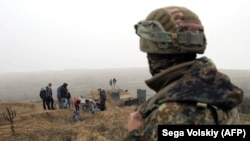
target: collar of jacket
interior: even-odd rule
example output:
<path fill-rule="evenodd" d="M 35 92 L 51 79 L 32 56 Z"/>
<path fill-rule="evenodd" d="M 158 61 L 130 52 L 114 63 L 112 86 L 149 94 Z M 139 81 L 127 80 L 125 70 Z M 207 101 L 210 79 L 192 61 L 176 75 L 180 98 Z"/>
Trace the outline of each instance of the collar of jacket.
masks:
<path fill-rule="evenodd" d="M 146 84 L 152 89 L 157 92 L 167 85 L 183 76 L 194 62 L 195 61 L 191 61 L 189 62 L 188 62 L 176 65 L 167 69 L 166 69 L 155 75 L 151 78 L 145 81 Z"/>

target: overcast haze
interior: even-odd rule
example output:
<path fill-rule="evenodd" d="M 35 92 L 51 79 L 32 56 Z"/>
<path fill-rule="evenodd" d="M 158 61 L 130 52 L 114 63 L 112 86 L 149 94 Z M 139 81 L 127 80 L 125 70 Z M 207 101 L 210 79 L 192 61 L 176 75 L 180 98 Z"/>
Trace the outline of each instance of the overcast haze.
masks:
<path fill-rule="evenodd" d="M 166 0 L 126 0 L 122 1 L 116 0 L 19 0 L 0 0 L 0 73 L 5 72 L 26 72 L 46 70 L 80 69 L 85 68 L 112 68 L 147 67 L 146 54 L 140 51 L 138 41 L 139 39 L 134 30 L 134 24 L 143 19 L 153 10 L 160 7 L 175 5 L 180 6 L 184 6 L 195 12 L 200 18 L 205 28 L 205 32 L 208 42 L 207 49 L 204 55 L 212 59 L 219 69 L 250 69 L 250 58 L 249 51 L 250 39 L 249 35 L 250 31 L 250 21 L 248 18 L 250 14 L 250 1 L 246 0 Z"/>

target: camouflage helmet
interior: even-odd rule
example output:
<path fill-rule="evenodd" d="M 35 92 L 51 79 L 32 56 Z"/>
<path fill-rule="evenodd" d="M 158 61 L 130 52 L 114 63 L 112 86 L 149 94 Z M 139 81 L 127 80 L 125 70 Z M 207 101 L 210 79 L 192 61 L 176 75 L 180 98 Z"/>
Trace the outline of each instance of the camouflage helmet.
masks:
<path fill-rule="evenodd" d="M 148 15 L 144 21 L 140 21 L 139 23 L 135 25 L 136 33 L 140 38 L 140 47 L 141 51 L 149 53 L 166 54 L 196 53 L 203 54 L 206 48 L 206 39 L 203 27 L 197 15 L 188 9 L 184 7 L 169 6 L 171 7 L 166 7 L 157 9 L 153 11 Z"/>

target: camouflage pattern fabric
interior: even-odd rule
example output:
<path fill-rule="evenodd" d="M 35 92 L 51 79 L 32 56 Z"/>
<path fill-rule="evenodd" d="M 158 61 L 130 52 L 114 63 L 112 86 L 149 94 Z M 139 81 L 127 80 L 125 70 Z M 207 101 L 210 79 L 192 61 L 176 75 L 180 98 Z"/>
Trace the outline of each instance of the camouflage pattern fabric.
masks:
<path fill-rule="evenodd" d="M 198 16 L 194 13 L 188 9 L 184 7 L 168 6 L 170 7 L 165 7 L 157 9 L 151 12 L 142 23 L 135 25 L 136 32 L 138 35 L 138 26 L 142 25 L 141 26 L 149 30 L 148 34 L 150 37 L 159 38 L 163 36 L 154 37 L 157 36 L 153 33 L 162 33 L 162 28 L 160 31 L 157 25 L 160 25 L 166 32 L 170 32 L 172 37 L 171 42 L 162 42 L 156 41 L 149 40 L 145 38 L 139 34 L 140 38 L 140 50 L 144 52 L 151 53 L 171 54 L 188 53 L 196 53 L 203 54 L 206 48 L 207 44 L 203 26 Z M 192 44 L 191 38 L 183 38 L 183 40 L 186 40 L 184 44 L 179 37 L 187 33 L 190 35 L 190 33 L 193 34 L 200 33 L 196 36 L 200 36 L 200 38 L 195 38 L 195 43 L 197 39 L 201 40 L 202 44 Z M 148 21 L 148 22 L 153 21 L 153 23 L 149 24 L 142 24 Z M 154 24 L 158 22 L 160 24 Z M 179 38 L 176 41 L 175 38 Z M 166 38 L 166 36 L 163 37 Z"/>
<path fill-rule="evenodd" d="M 142 116 L 145 120 L 145 125 L 143 131 L 131 132 L 125 140 L 130 141 L 128 140 L 154 141 L 158 141 L 158 125 L 165 124 L 188 124 L 192 125 L 211 124 L 238 124 L 239 116 L 237 112 L 237 106 L 242 102 L 243 96 L 243 91 L 232 83 L 226 75 L 218 71 L 212 61 L 205 57 L 203 57 L 194 61 L 177 65 L 165 70 L 146 81 L 147 85 L 158 93 L 146 101 L 139 110 Z"/>

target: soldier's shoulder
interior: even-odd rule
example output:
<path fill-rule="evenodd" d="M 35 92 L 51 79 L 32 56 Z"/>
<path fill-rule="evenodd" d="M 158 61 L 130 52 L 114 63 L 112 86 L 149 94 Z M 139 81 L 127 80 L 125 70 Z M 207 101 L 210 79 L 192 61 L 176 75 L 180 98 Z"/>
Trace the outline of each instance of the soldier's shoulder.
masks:
<path fill-rule="evenodd" d="M 171 102 L 165 102 L 167 103 L 163 103 L 160 105 L 149 115 L 148 122 L 153 122 L 159 124 L 213 124 L 214 122 L 214 118 L 212 114 L 210 109 L 206 108 L 198 108 L 196 105 L 192 104 L 185 103 Z"/>

